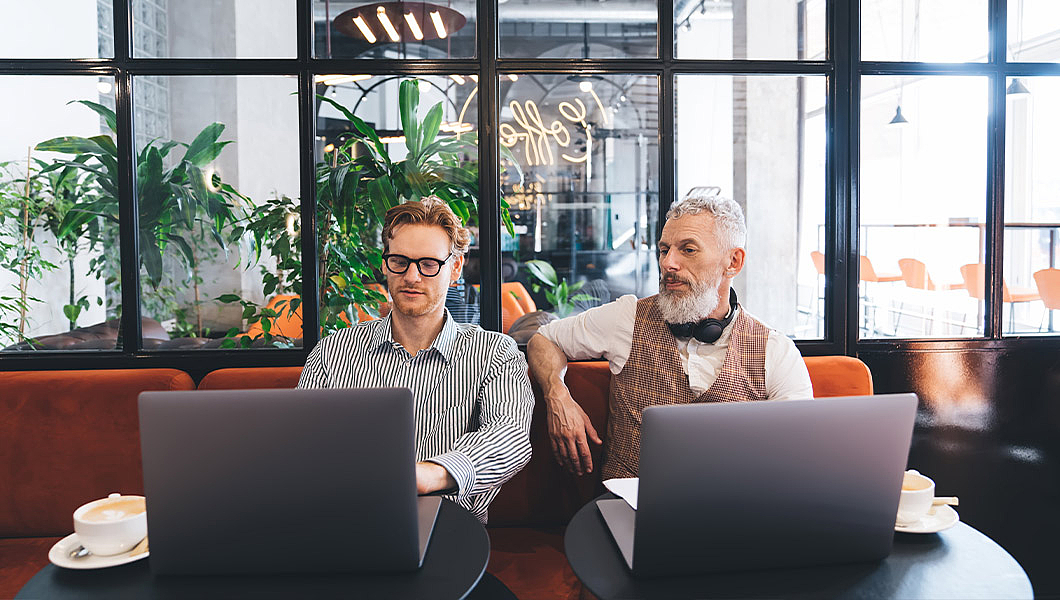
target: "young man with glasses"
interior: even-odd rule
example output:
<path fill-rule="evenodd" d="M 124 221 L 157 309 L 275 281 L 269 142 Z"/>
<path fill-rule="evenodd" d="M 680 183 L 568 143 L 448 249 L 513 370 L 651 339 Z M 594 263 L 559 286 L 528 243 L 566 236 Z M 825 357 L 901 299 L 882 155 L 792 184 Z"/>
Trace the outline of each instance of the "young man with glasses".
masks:
<path fill-rule="evenodd" d="M 416 478 L 419 493 L 450 492 L 453 499 L 485 523 L 488 506 L 503 484 L 528 462 L 531 452 L 529 430 L 534 401 L 523 356 L 510 336 L 482 330 L 478 325 L 456 323 L 444 306 L 448 286 L 460 278 L 470 235 L 444 201 L 434 196 L 396 206 L 387 212 L 383 229 L 384 271 L 392 300 L 390 314 L 381 320 L 367 321 L 327 336 L 310 353 L 298 384 L 301 388 L 409 387 L 415 399 L 416 435 Z"/>

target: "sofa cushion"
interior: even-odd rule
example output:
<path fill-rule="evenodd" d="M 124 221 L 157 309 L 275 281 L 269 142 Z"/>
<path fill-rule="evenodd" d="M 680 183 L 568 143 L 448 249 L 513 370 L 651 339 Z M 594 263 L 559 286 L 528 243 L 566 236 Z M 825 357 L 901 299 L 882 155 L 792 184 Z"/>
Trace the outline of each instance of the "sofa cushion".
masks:
<path fill-rule="evenodd" d="M 200 382 L 197 389 L 212 389 L 216 390 L 231 389 L 262 389 L 295 388 L 303 367 L 266 367 L 264 368 L 229 368 L 219 369 L 206 374 Z"/>
<path fill-rule="evenodd" d="M 594 465 L 594 473 L 581 477 L 572 475 L 558 465 L 551 450 L 545 408 L 540 392 L 535 386 L 536 400 L 530 432 L 533 454 L 526 467 L 505 484 L 489 508 L 489 524 L 496 526 L 564 526 L 577 510 L 602 491 L 598 468 L 602 458 L 601 447 L 590 444 Z M 570 362 L 566 376 L 566 382 L 572 395 L 585 411 L 602 438 L 605 432 L 610 376 L 608 364 L 602 361 Z"/>
<path fill-rule="evenodd" d="M 0 598 L 14 598 L 19 590 L 41 569 L 49 564 L 48 553 L 50 549 L 61 537 L 16 538 L 0 539 Z"/>
<path fill-rule="evenodd" d="M 81 504 L 115 492 L 139 494 L 143 491 L 138 423 L 137 399 L 140 392 L 147 390 L 192 390 L 194 386 L 189 374 L 173 369 L 130 369 L 124 370 L 48 371 L 0 371 L 0 478 L 0 537 L 67 535 L 72 531 L 72 513 Z"/>

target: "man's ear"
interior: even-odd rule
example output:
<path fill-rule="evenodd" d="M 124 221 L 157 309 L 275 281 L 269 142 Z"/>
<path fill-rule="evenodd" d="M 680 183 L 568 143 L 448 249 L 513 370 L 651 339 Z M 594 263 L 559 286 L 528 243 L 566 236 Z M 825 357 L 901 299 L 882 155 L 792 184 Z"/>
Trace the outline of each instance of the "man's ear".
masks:
<path fill-rule="evenodd" d="M 730 251 L 729 262 L 725 271 L 725 276 L 731 278 L 736 277 L 742 269 L 744 265 L 745 255 L 745 250 L 742 248 L 735 248 Z"/>
<path fill-rule="evenodd" d="M 457 281 L 462 277 L 462 269 L 466 258 L 462 255 L 455 256 L 452 264 L 453 266 L 451 273 L 451 283 L 455 283 Z"/>

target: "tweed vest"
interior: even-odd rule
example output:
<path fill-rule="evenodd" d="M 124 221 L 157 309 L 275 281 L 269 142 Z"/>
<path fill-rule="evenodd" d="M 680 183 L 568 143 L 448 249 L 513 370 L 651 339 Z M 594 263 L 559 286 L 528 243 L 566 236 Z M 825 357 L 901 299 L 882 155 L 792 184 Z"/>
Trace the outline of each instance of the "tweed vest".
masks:
<path fill-rule="evenodd" d="M 769 331 L 767 327 L 741 310 L 733 322 L 725 358 L 714 383 L 698 398 L 694 395 L 681 362 L 676 339 L 667 326 L 656 303 L 657 295 L 638 300 L 630 355 L 621 372 L 613 376 L 610 389 L 609 412 L 605 443 L 605 459 L 602 471 L 602 478 L 637 477 L 640 445 L 640 429 L 643 409 L 651 405 L 682 404 L 697 402 L 731 402 L 766 399 L 765 376 L 765 352 Z"/>

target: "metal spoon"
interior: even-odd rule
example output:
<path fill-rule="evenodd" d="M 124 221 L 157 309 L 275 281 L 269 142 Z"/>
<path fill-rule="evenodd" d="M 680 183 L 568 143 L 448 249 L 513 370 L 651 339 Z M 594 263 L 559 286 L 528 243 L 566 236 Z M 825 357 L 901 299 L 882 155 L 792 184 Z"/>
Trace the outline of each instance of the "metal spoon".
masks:
<path fill-rule="evenodd" d="M 80 559 L 92 553 L 80 543 L 77 547 L 69 551 L 68 556 L 72 559 Z"/>

